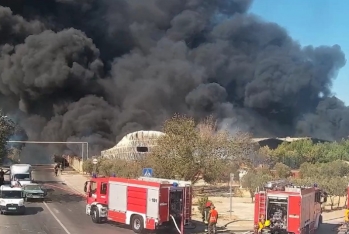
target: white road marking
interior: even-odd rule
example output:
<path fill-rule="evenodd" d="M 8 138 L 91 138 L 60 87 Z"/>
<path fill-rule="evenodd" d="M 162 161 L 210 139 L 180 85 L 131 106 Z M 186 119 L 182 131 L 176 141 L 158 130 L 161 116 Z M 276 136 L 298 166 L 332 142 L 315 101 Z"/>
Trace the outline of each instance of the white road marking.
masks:
<path fill-rule="evenodd" d="M 49 207 L 46 202 L 43 202 L 43 203 L 54 218 L 56 220 L 66 233 L 67 234 L 71 234 L 68 230 L 63 224 L 52 211 Z"/>
<path fill-rule="evenodd" d="M 60 213 L 57 209 L 54 208 L 54 210 L 57 214 Z"/>

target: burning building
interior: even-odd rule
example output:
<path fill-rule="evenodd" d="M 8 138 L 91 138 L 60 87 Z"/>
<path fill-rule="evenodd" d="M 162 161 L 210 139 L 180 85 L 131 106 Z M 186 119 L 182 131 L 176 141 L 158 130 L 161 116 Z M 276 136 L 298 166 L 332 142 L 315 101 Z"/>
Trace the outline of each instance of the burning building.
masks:
<path fill-rule="evenodd" d="M 109 149 L 102 151 L 101 154 L 102 157 L 111 158 L 117 158 L 127 160 L 136 160 L 144 157 L 150 153 L 152 148 L 156 145 L 156 140 L 161 136 L 165 134 L 158 131 L 137 131 L 128 134 L 122 138 L 120 142 L 119 142 L 113 147 Z"/>

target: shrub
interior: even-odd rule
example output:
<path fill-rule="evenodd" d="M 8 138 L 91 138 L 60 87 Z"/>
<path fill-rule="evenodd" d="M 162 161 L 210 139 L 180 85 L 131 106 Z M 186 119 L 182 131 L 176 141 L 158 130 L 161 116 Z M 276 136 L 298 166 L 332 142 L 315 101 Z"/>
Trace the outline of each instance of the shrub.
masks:
<path fill-rule="evenodd" d="M 93 171 L 93 166 L 92 159 L 89 159 L 83 162 L 83 171 L 89 173 L 90 175 Z"/>
<path fill-rule="evenodd" d="M 200 197 L 198 200 L 198 208 L 201 214 L 203 212 L 205 205 L 208 201 L 209 201 L 208 196 L 202 196 L 204 197 Z"/>

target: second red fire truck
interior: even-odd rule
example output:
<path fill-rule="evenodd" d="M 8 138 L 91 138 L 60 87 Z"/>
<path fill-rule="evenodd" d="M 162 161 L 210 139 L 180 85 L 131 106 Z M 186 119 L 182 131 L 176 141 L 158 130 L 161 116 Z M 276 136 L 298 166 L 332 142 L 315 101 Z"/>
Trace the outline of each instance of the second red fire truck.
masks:
<path fill-rule="evenodd" d="M 190 181 L 167 180 L 168 179 L 141 177 L 137 179 L 132 179 L 112 177 L 106 178 L 92 178 L 88 181 L 86 181 L 84 190 L 87 198 L 86 214 L 91 216 L 93 222 L 98 223 L 108 221 L 112 221 L 129 225 L 135 233 L 140 233 L 144 230 L 154 230 L 170 226 L 174 223 L 178 230 L 180 225 L 183 234 L 184 226 L 191 222 L 192 200 L 192 189 Z"/>
<path fill-rule="evenodd" d="M 270 229 L 266 229 L 263 233 L 282 234 L 314 234 L 316 229 L 318 229 L 322 221 L 322 215 L 321 204 L 327 200 L 327 195 L 315 185 L 310 187 L 304 187 L 294 186 L 288 182 L 283 180 L 275 181 L 268 182 L 262 191 L 258 191 L 255 195 L 255 203 L 254 218 L 255 232 L 257 233 L 259 223 L 262 219 L 271 221 Z"/>

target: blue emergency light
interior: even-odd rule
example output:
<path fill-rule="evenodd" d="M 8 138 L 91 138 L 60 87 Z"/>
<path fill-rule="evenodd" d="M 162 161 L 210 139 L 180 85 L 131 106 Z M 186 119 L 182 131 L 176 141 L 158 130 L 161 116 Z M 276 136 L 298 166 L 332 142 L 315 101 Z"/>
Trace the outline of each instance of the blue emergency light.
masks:
<path fill-rule="evenodd" d="M 96 173 L 92 173 L 92 178 L 97 178 L 97 177 Z"/>
<path fill-rule="evenodd" d="M 318 187 L 317 183 L 314 183 L 314 187 Z"/>
<path fill-rule="evenodd" d="M 116 174 L 114 173 L 112 173 L 112 177 L 116 177 Z"/>
<path fill-rule="evenodd" d="M 172 186 L 174 187 L 178 187 L 178 183 L 177 182 L 173 182 Z"/>

